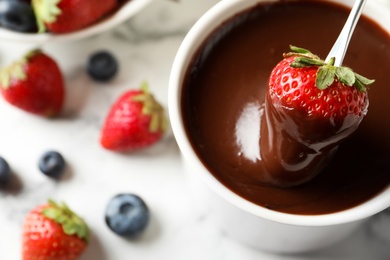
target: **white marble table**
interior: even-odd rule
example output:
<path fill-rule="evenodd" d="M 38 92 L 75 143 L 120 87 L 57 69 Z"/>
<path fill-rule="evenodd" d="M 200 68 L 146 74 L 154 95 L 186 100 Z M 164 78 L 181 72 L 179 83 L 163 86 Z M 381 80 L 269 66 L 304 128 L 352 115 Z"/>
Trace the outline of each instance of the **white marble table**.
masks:
<path fill-rule="evenodd" d="M 0 192 L 0 260 L 16 260 L 20 258 L 21 236 L 21 224 L 26 213 L 36 205 L 45 202 L 48 197 L 65 201 L 88 222 L 93 232 L 91 243 L 81 260 L 170 259 L 228 259 L 340 259 L 385 260 L 390 258 L 390 211 L 374 217 L 346 240 L 328 249 L 313 253 L 293 256 L 267 254 L 237 243 L 213 227 L 207 215 L 194 211 L 187 191 L 180 161 L 180 153 L 171 133 L 159 144 L 149 149 L 127 155 L 117 154 L 103 150 L 98 143 L 101 124 L 111 103 L 126 89 L 137 87 L 142 81 L 147 80 L 156 96 L 166 107 L 168 81 L 171 65 L 177 50 L 186 33 L 199 16 L 218 0 L 181 0 L 178 4 L 171 1 L 156 0 L 135 17 L 115 29 L 89 39 L 70 43 L 45 45 L 43 49 L 56 58 L 64 72 L 67 88 L 66 109 L 59 119 L 47 120 L 32 116 L 12 107 L 0 98 L 0 155 L 7 159 L 16 175 L 18 180 L 10 191 Z M 152 211 L 152 220 L 144 235 L 139 240 L 129 241 L 118 237 L 107 228 L 104 221 L 104 209 L 109 199 L 115 195 L 124 192 L 136 193 L 144 199 Z M 88 55 L 99 49 L 108 49 L 118 57 L 121 67 L 118 77 L 108 85 L 91 82 L 84 69 Z M 65 177 L 59 181 L 52 181 L 41 174 L 36 166 L 41 153 L 54 148 L 63 154 L 68 164 L 68 170 Z M 6 64 L 34 46 L 20 43 L 0 42 L 0 66 Z"/>

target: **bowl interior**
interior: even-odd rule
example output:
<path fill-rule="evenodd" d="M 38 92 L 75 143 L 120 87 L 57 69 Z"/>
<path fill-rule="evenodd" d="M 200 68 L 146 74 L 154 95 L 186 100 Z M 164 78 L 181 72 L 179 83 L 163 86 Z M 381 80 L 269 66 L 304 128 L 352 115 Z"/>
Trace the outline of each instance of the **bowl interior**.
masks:
<path fill-rule="evenodd" d="M 270 220 L 288 224 L 304 226 L 322 226 L 340 224 L 359 220 L 370 216 L 390 206 L 390 187 L 369 201 L 353 208 L 340 212 L 322 215 L 309 216 L 288 214 L 269 210 L 248 201 L 239 196 L 220 183 L 205 167 L 194 152 L 184 129 L 181 111 L 181 94 L 184 77 L 193 57 L 206 38 L 220 25 L 231 17 L 263 1 L 264 0 L 249 0 L 245 1 L 231 0 L 225 0 L 220 2 L 203 16 L 197 22 L 187 35 L 179 49 L 172 68 L 169 86 L 169 110 L 171 122 L 174 134 L 181 151 L 186 161 L 191 164 L 193 171 L 197 173 L 209 187 L 222 197 L 232 204 L 245 211 L 257 216 Z M 363 13 L 374 20 L 390 33 L 390 8 L 386 8 L 373 2 L 368 2 Z M 330 0 L 351 7 L 353 4 L 354 0 Z"/>

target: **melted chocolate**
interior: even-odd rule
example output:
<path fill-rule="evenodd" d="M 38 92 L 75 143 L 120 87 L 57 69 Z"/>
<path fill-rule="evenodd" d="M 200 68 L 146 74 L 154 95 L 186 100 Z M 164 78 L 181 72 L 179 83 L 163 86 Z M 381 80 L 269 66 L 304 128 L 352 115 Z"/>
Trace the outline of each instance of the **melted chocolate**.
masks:
<path fill-rule="evenodd" d="M 352 39 L 344 63 L 360 74 L 377 80 L 369 90 L 370 104 L 367 115 L 354 135 L 340 146 L 324 170 L 310 182 L 291 188 L 282 188 L 264 184 L 256 177 L 262 173 L 259 143 L 260 135 L 260 119 L 264 110 L 265 89 L 271 70 L 282 58 L 282 53 L 287 51 L 290 44 L 307 48 L 321 57 L 325 57 L 339 33 L 350 11 L 336 4 L 320 1 L 282 1 L 277 3 L 263 3 L 235 17 L 230 21 L 220 26 L 207 40 L 194 58 L 185 81 L 182 96 L 182 106 L 186 131 L 194 149 L 203 163 L 217 179 L 234 192 L 248 200 L 267 208 L 278 211 L 295 214 L 324 214 L 340 211 L 359 205 L 381 192 L 390 182 L 390 109 L 388 79 L 390 68 L 390 35 L 371 20 L 363 16 L 359 22 Z"/>

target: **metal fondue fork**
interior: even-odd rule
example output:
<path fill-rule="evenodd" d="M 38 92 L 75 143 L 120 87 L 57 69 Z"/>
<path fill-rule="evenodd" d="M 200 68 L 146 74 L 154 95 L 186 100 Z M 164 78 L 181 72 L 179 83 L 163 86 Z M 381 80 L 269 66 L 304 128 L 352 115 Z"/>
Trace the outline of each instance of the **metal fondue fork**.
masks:
<path fill-rule="evenodd" d="M 341 32 L 333 46 L 326 59 L 324 60 L 327 62 L 334 57 L 335 59 L 335 66 L 341 66 L 354 30 L 359 19 L 365 4 L 367 0 L 356 0 L 346 22 Z"/>

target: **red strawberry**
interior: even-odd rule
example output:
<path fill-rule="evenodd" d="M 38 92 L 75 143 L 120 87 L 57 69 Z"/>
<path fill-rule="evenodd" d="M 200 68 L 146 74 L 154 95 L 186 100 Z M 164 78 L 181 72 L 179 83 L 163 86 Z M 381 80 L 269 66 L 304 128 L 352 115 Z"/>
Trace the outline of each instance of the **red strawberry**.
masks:
<path fill-rule="evenodd" d="M 36 15 L 39 31 L 43 32 L 47 30 L 54 33 L 69 33 L 86 27 L 96 22 L 112 11 L 117 5 L 117 0 L 102 0 L 98 1 L 88 0 L 32 0 L 33 7 Z"/>
<path fill-rule="evenodd" d="M 88 228 L 85 222 L 72 211 L 64 203 L 58 204 L 50 200 L 48 204 L 39 206 L 29 212 L 25 219 L 23 226 L 23 233 L 22 260 L 34 260 L 38 259 L 45 260 L 70 260 L 77 259 L 83 252 L 86 249 L 89 232 Z"/>
<path fill-rule="evenodd" d="M 64 86 L 62 74 L 56 62 L 47 55 L 40 51 L 36 50 L 28 53 L 21 59 L 4 69 L 0 73 L 0 90 L 6 100 L 10 103 L 24 110 L 35 114 L 49 117 L 58 114 L 62 108 L 64 99 Z"/>
<path fill-rule="evenodd" d="M 289 186 L 302 183 L 312 178 L 322 170 L 340 143 L 355 131 L 366 114 L 368 106 L 368 97 L 365 85 L 369 85 L 374 82 L 362 76 L 345 67 L 334 67 L 334 58 L 328 63 L 323 62 L 319 57 L 304 49 L 291 46 L 293 52 L 283 55 L 286 57 L 272 70 L 266 95 L 265 114 L 262 121 L 260 147 L 262 159 L 272 182 L 282 186 Z"/>
<path fill-rule="evenodd" d="M 149 146 L 161 139 L 165 131 L 167 122 L 164 114 L 164 110 L 160 104 L 155 100 L 152 94 L 148 92 L 146 84 L 143 84 L 140 90 L 131 90 L 124 93 L 113 105 L 106 118 L 102 131 L 100 143 L 103 147 L 110 150 L 123 152 L 124 151 L 131 151 Z"/>

